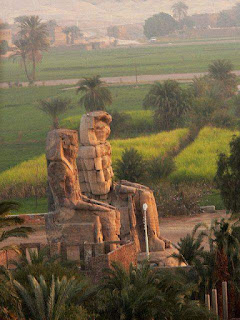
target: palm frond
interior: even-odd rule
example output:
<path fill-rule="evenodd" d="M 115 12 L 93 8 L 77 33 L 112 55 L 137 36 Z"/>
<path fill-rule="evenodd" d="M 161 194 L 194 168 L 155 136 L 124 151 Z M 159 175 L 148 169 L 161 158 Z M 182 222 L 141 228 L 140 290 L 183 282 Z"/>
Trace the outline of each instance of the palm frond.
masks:
<path fill-rule="evenodd" d="M 1 235 L 0 236 L 0 242 L 1 242 L 11 237 L 23 238 L 27 238 L 29 234 L 33 232 L 34 230 L 30 227 L 19 227 L 7 231 L 3 231 Z"/>

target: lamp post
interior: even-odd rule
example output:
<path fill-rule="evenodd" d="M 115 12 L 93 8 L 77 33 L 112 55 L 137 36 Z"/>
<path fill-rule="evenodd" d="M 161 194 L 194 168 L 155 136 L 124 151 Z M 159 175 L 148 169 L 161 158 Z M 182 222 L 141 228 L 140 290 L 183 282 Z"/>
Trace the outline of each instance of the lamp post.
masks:
<path fill-rule="evenodd" d="M 148 261 L 149 259 L 149 247 L 148 238 L 147 223 L 147 212 L 148 206 L 145 202 L 143 205 L 143 211 L 144 215 L 143 216 L 143 220 L 145 233 L 145 237 L 146 251 L 146 255 Z"/>

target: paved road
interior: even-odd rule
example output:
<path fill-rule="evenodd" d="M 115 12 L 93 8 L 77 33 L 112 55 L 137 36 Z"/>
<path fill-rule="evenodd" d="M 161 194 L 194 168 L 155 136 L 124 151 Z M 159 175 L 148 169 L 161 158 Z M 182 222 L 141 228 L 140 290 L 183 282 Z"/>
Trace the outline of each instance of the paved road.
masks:
<path fill-rule="evenodd" d="M 130 76 L 112 77 L 108 77 L 102 78 L 102 80 L 111 85 L 112 84 L 132 84 L 136 83 L 136 81 L 139 83 L 150 83 L 159 80 L 161 81 L 169 79 L 173 80 L 186 81 L 192 80 L 195 76 L 200 76 L 206 74 L 204 73 L 186 73 L 182 74 L 171 74 L 149 75 L 138 75 L 136 80 L 136 76 Z M 80 80 L 78 79 L 63 79 L 61 80 L 56 80 L 36 81 L 35 84 L 37 86 L 47 86 L 68 85 L 76 85 L 76 83 Z M 5 83 L 0 83 L 0 88 L 8 88 L 9 86 L 7 82 L 3 82 Z M 21 85 L 24 87 L 28 86 L 28 82 L 21 82 Z M 240 75 L 240 70 L 239 73 Z"/>
<path fill-rule="evenodd" d="M 101 79 L 110 85 L 120 84 L 124 85 L 125 84 L 135 84 L 136 82 L 144 84 L 145 83 L 151 83 L 155 81 L 162 81 L 170 79 L 171 80 L 175 80 L 183 82 L 187 82 L 191 81 L 196 77 L 202 76 L 208 74 L 205 72 L 200 73 L 190 73 L 170 74 L 148 75 L 138 75 L 136 80 L 136 76 L 132 76 L 110 77 L 105 77 Z M 69 85 L 76 85 L 79 79 L 63 79 L 61 80 L 56 80 L 36 81 L 35 84 L 37 86 L 46 86 Z M 8 83 L 0 83 L 0 88 L 9 88 Z M 233 72 L 238 76 L 240 76 L 240 69 Z M 28 82 L 23 82 L 21 83 L 24 87 L 28 86 Z"/>

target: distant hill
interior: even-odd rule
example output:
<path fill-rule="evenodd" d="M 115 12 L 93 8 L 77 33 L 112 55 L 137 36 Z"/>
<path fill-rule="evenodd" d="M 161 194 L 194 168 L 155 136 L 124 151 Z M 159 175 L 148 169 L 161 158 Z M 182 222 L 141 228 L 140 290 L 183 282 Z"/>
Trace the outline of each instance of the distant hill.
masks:
<path fill-rule="evenodd" d="M 0 18 L 11 22 L 16 17 L 20 15 L 38 15 L 43 19 L 55 19 L 58 21 L 65 21 L 69 23 L 74 22 L 78 22 L 79 26 L 83 28 L 100 27 L 106 27 L 113 24 L 119 24 L 140 23 L 153 14 L 163 11 L 170 13 L 172 5 L 178 0 L 171 0 L 83 0 L 26 0 L 22 1 L 18 0 L 0 0 L 0 8 L 1 6 Z M 224 9 L 230 8 L 240 0 L 186 0 L 185 2 L 189 7 L 189 14 L 211 12 L 218 12 Z"/>

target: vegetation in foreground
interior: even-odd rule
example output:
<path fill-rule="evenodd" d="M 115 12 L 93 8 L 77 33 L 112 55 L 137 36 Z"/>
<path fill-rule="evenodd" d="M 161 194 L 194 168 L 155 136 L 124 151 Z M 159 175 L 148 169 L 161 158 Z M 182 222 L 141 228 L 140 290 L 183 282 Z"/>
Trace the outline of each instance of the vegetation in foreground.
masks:
<path fill-rule="evenodd" d="M 147 262 L 137 266 L 131 265 L 127 271 L 120 265 L 113 263 L 112 268 L 106 270 L 102 279 L 94 287 L 88 279 L 80 276 L 75 266 L 69 267 L 60 266 L 59 261 L 50 259 L 40 251 L 38 255 L 30 253 L 30 259 L 21 256 L 21 262 L 15 270 L 9 271 L 2 268 L 0 274 L 1 282 L 5 288 L 0 286 L 1 293 L 0 297 L 1 315 L 5 319 L 12 320 L 19 316 L 21 320 L 27 319 L 38 320 L 48 319 L 52 320 L 65 319 L 84 320 L 91 319 L 106 320 L 110 319 L 149 320 L 156 319 L 177 320 L 180 316 L 186 319 L 216 319 L 205 308 L 202 303 L 192 297 L 197 293 L 197 285 L 193 282 L 187 282 L 186 276 L 176 271 L 153 269 Z"/>
<path fill-rule="evenodd" d="M 172 255 L 180 260 L 178 261 L 185 261 L 193 267 L 188 276 L 190 278 L 194 277 L 199 287 L 199 298 L 204 299 L 205 293 L 210 293 L 213 288 L 216 288 L 218 293 L 219 309 L 219 315 L 221 318 L 223 314 L 222 297 L 222 282 L 225 281 L 228 283 L 229 303 L 228 305 L 230 318 L 240 316 L 240 299 L 239 290 L 240 280 L 239 276 L 240 258 L 240 245 L 239 247 L 240 237 L 239 218 L 231 219 L 213 220 L 209 228 L 206 224 L 201 224 L 196 225 L 191 234 L 189 234 L 180 240 L 176 247 L 179 251 L 179 254 Z M 204 248 L 207 241 L 209 249 Z"/>

